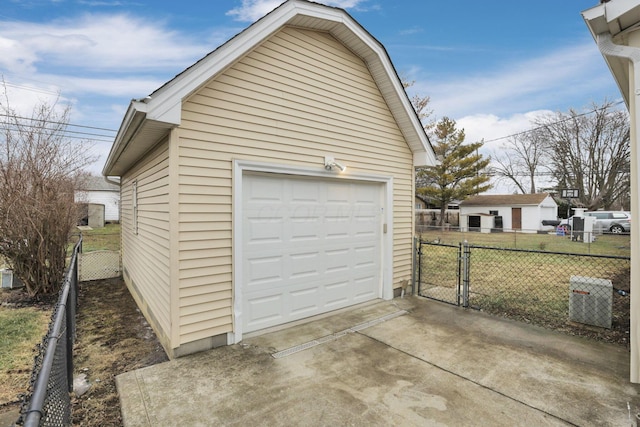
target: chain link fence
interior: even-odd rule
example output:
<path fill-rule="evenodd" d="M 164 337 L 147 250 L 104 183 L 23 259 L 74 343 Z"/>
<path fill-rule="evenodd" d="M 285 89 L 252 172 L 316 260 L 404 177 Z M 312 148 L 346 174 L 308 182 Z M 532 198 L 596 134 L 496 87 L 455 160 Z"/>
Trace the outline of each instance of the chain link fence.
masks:
<path fill-rule="evenodd" d="M 578 335 L 586 335 L 625 345 L 629 344 L 630 324 L 630 256 L 594 255 L 479 246 L 466 243 L 452 245 L 416 240 L 417 271 L 417 287 L 419 295 L 461 306 L 468 307 Z"/>
<path fill-rule="evenodd" d="M 425 241 L 451 244 L 456 245 L 460 242 L 466 241 L 473 245 L 560 252 L 595 254 L 611 254 L 611 252 L 603 252 L 603 248 L 608 251 L 611 246 L 624 245 L 630 248 L 630 233 L 615 234 L 611 233 L 604 233 L 567 231 L 562 228 L 547 227 L 543 230 L 524 229 L 502 230 L 491 230 L 491 232 L 481 232 L 477 229 L 470 228 L 464 229 L 452 226 L 426 226 L 417 228 L 417 232 L 421 239 Z"/>
<path fill-rule="evenodd" d="M 71 409 L 70 394 L 73 390 L 73 346 L 75 341 L 78 273 L 78 256 L 82 247 L 82 237 L 80 237 L 73 250 L 70 263 L 61 288 L 58 301 L 54 309 L 48 331 L 38 349 L 38 353 L 34 359 L 34 366 L 28 392 L 24 395 L 21 407 L 21 413 L 15 424 L 28 427 L 43 426 L 69 426 L 71 422 Z"/>

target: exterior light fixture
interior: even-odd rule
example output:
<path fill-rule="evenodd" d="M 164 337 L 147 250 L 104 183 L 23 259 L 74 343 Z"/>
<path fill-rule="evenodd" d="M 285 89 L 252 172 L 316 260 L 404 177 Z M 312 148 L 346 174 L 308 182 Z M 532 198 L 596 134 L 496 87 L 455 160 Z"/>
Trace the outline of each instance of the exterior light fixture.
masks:
<path fill-rule="evenodd" d="M 340 172 L 344 172 L 347 168 L 347 167 L 335 161 L 336 160 L 332 157 L 325 156 L 324 161 L 324 165 L 326 170 L 333 170 L 334 167 L 338 169 L 339 169 Z"/>

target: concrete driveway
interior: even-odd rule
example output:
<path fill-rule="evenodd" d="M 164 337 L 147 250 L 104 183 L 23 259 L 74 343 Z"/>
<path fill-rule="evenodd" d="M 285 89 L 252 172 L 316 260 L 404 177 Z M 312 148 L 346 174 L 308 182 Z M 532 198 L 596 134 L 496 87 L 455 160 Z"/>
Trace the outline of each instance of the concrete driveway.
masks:
<path fill-rule="evenodd" d="M 303 324 L 245 339 L 241 345 L 220 348 L 119 375 L 117 381 L 125 426 L 211 426 L 215 425 L 322 426 L 387 426 L 392 425 L 415 426 L 551 426 L 562 425 L 633 426 L 640 409 L 639 386 L 629 383 L 629 352 L 623 348 L 558 333 L 415 297 L 387 301 L 381 301 L 343 311 Z"/>

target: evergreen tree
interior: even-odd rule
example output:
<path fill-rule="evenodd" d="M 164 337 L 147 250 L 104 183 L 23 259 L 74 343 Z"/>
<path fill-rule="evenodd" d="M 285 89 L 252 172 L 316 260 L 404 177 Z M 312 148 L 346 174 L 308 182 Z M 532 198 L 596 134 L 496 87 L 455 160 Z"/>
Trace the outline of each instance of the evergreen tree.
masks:
<path fill-rule="evenodd" d="M 418 187 L 417 192 L 433 199 L 440 205 L 440 226 L 443 225 L 448 204 L 453 200 L 460 200 L 486 191 L 492 187 L 488 183 L 490 179 L 485 171 L 491 160 L 485 158 L 477 151 L 482 147 L 483 142 L 464 144 L 465 134 L 463 129 L 457 129 L 455 120 L 445 117 L 435 125 L 432 144 L 436 157 L 440 161 L 437 165 L 419 169 L 417 173 L 417 181 L 423 185 Z"/>

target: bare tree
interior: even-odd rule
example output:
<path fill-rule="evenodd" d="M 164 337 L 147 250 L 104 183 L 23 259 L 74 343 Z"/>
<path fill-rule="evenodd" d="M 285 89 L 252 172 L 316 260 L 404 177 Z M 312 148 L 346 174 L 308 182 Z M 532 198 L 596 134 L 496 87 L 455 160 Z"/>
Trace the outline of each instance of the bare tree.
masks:
<path fill-rule="evenodd" d="M 538 119 L 534 122 L 544 136 L 550 166 L 559 188 L 575 188 L 580 190 L 580 202 L 591 211 L 603 207 L 609 210 L 627 196 L 630 190 L 630 126 L 627 111 L 612 108 L 614 104 L 606 101 L 600 106 L 594 104 L 591 114 L 579 113 L 571 108 L 567 114 L 558 113 Z"/>
<path fill-rule="evenodd" d="M 435 120 L 429 120 L 434 111 L 429 108 L 430 98 L 431 97 L 418 94 L 414 94 L 408 97 L 423 127 L 429 136 L 432 137 L 432 132 L 435 127 Z M 414 85 L 416 81 L 409 81 L 402 77 L 400 78 L 405 91 Z"/>
<path fill-rule="evenodd" d="M 57 102 L 51 103 L 42 102 L 34 107 L 30 117 L 23 117 L 10 106 L 8 94 L 5 86 L 3 100 L 0 100 L 0 254 L 13 270 L 15 275 L 23 281 L 30 296 L 57 292 L 64 274 L 67 250 L 71 233 L 78 220 L 78 210 L 74 202 L 74 189 L 85 174 L 82 169 L 93 161 L 87 150 L 86 144 L 75 142 L 65 137 L 70 108 L 59 108 Z"/>
<path fill-rule="evenodd" d="M 538 175 L 548 172 L 547 161 L 548 153 L 546 149 L 548 145 L 544 139 L 544 135 L 538 128 L 531 131 L 515 135 L 510 138 L 507 143 L 502 146 L 500 153 L 494 153 L 493 159 L 495 163 L 493 168 L 493 172 L 497 177 L 508 181 L 515 186 L 520 193 L 525 194 L 529 193 L 533 194 L 537 192 L 536 184 Z"/>

